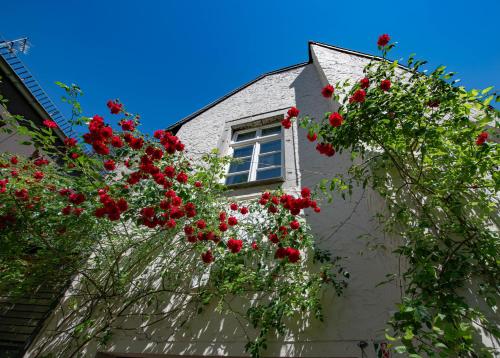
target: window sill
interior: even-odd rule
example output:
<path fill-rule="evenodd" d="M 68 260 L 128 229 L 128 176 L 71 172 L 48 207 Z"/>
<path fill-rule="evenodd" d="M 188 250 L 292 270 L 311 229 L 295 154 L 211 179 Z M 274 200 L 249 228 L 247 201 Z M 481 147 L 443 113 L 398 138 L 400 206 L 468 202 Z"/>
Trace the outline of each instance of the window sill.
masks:
<path fill-rule="evenodd" d="M 228 189 L 232 190 L 237 189 L 253 187 L 256 187 L 264 185 L 272 184 L 281 183 L 285 182 L 285 179 L 282 177 L 279 177 L 275 178 L 261 180 L 257 180 L 253 181 L 234 184 L 226 185 Z"/>

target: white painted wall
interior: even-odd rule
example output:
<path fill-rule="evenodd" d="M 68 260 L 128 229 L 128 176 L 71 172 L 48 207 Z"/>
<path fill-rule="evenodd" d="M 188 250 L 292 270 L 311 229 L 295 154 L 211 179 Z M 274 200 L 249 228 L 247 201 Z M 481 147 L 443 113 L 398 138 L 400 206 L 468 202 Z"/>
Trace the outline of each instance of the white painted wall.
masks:
<path fill-rule="evenodd" d="M 376 284 L 385 279 L 385 274 L 394 272 L 397 268 L 397 260 L 390 252 L 395 243 L 392 239 L 383 236 L 372 219 L 373 215 L 383 207 L 383 203 L 373 192 L 356 189 L 352 198 L 346 201 L 338 198 L 331 204 L 323 204 L 321 214 L 306 214 L 321 247 L 329 249 L 333 254 L 346 257 L 344 264 L 351 273 L 351 281 L 343 297 L 338 297 L 332 292 L 327 292 L 324 297 L 325 323 L 316 322 L 306 330 L 271 342 L 266 356 L 341 357 L 362 357 L 361 352 L 357 345 L 361 339 L 369 343 L 365 357 L 375 357 L 372 340 L 383 340 L 387 320 L 399 297 L 399 289 L 393 284 L 375 288 Z M 221 139 L 226 128 L 226 122 L 288 108 L 295 105 L 304 113 L 319 118 L 333 106 L 321 96 L 320 92 L 327 80 L 332 83 L 345 78 L 359 79 L 365 59 L 313 45 L 313 58 L 315 63 L 266 77 L 230 97 L 182 126 L 178 134 L 192 155 L 197 156 L 221 145 Z M 110 351 L 122 353 L 139 353 L 244 356 L 245 336 L 234 319 L 212 313 L 199 317 L 188 325 L 186 331 L 167 337 L 168 327 L 157 327 L 149 336 L 132 331 L 127 333 L 117 332 L 112 339 Z M 320 156 L 315 150 L 315 145 L 307 141 L 305 131 L 300 130 L 294 140 L 298 140 L 298 160 L 301 186 L 313 186 L 322 178 L 328 178 L 349 168 L 350 158 L 346 154 L 329 158 Z M 371 250 L 367 247 L 368 241 L 356 238 L 360 235 L 369 235 L 377 242 L 387 246 L 386 250 Z M 81 355 L 92 357 L 96 351 L 96 346 L 92 345 Z M 47 327 L 53 325 L 59 315 L 56 311 Z M 57 343 L 50 348 L 57 353 Z M 34 349 L 27 356 L 33 356 Z M 290 186 L 290 190 L 299 188 Z"/>

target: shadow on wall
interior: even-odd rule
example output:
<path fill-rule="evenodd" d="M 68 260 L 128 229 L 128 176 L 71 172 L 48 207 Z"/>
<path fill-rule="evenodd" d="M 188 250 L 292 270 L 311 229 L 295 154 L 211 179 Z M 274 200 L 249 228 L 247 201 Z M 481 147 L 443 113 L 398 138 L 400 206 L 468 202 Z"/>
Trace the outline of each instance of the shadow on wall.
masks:
<path fill-rule="evenodd" d="M 344 265 L 351 274 L 349 285 L 342 297 L 333 305 L 325 299 L 325 319 L 327 328 L 337 332 L 338 336 L 354 340 L 374 341 L 384 339 L 384 330 L 391 311 L 396 309 L 395 304 L 400 300 L 400 287 L 394 282 L 377 287 L 375 286 L 386 279 L 386 274 L 398 272 L 398 257 L 392 254 L 399 240 L 387 236 L 381 230 L 380 225 L 374 218 L 375 214 L 384 210 L 385 206 L 382 198 L 368 188 L 354 187 L 351 196 L 347 195 L 345 200 L 335 193 L 332 204 L 323 199 L 320 214 L 305 213 L 317 239 L 317 244 L 320 248 L 328 250 L 334 256 L 344 257 Z M 306 137 L 307 131 L 299 127 L 298 132 L 299 163 L 302 187 L 312 188 L 325 178 L 330 179 L 339 174 L 346 174 L 351 162 L 350 153 L 345 152 L 331 157 L 322 156 L 315 149 L 317 142 L 311 143 Z M 321 120 L 326 112 L 337 110 L 339 105 L 321 96 L 322 83 L 316 67 L 312 64 L 305 67 L 304 71 L 299 75 L 292 85 L 295 91 L 297 106 L 301 111 L 301 115 L 309 115 L 317 121 Z"/>

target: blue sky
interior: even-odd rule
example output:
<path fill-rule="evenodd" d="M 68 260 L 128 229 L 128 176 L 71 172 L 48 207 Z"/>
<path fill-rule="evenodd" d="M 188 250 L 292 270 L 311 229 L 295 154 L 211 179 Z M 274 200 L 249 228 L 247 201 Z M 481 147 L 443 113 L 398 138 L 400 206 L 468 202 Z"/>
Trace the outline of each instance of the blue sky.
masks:
<path fill-rule="evenodd" d="M 105 103 L 110 98 L 120 98 L 130 111 L 141 113 L 144 130 L 148 132 L 167 126 L 263 73 L 307 60 L 307 40 L 314 40 L 377 55 L 376 40 L 380 33 L 388 33 L 400 44 L 391 57 L 396 58 L 415 52 L 419 58 L 428 59 L 433 67 L 441 64 L 458 73 L 467 88 L 482 88 L 492 85 L 498 89 L 500 84 L 500 48 L 498 20 L 500 0 L 474 1 L 316 1 L 308 0 L 268 1 L 70 1 L 18 1 L 3 2 L 0 34 L 9 39 L 28 36 L 33 44 L 29 54 L 21 57 L 55 101 L 61 94 L 54 81 L 79 84 L 85 92 L 82 102 L 87 115 L 108 113 Z"/>

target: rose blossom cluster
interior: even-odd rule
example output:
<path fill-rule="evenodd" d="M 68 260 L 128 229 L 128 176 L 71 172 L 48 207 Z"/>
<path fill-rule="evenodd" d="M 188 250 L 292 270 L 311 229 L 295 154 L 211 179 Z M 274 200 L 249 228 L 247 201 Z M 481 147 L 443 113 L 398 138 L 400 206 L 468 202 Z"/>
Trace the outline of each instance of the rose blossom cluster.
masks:
<path fill-rule="evenodd" d="M 298 116 L 300 112 L 296 107 L 291 107 L 287 112 L 287 117 L 281 121 L 282 126 L 287 129 L 289 129 L 290 128 L 292 124 L 291 119 L 297 117 L 299 117 Z"/>
<path fill-rule="evenodd" d="M 101 218 L 106 216 L 110 221 L 115 221 L 120 219 L 122 213 L 128 210 L 128 203 L 124 198 L 114 199 L 109 195 L 105 189 L 100 189 L 98 192 L 100 202 L 103 206 L 95 209 L 94 214 L 97 218 Z"/>
<path fill-rule="evenodd" d="M 85 210 L 78 206 L 85 202 L 87 197 L 82 193 L 77 193 L 72 190 L 68 188 L 64 188 L 59 190 L 59 194 L 67 199 L 68 204 L 60 210 L 63 215 L 67 215 L 74 214 L 75 216 L 79 216 Z"/>
<path fill-rule="evenodd" d="M 102 155 L 108 155 L 110 152 L 109 145 L 110 145 L 116 148 L 119 148 L 123 146 L 123 142 L 119 136 L 113 134 L 113 131 L 111 127 L 104 124 L 104 119 L 98 115 L 94 115 L 88 125 L 89 132 L 84 134 L 83 137 L 85 143 L 92 145 L 95 152 Z"/>
<path fill-rule="evenodd" d="M 182 152 L 184 149 L 184 144 L 180 141 L 178 137 L 172 134 L 171 132 L 162 130 L 156 130 L 154 133 L 154 137 L 158 139 L 163 146 L 166 152 L 170 154 L 174 154 L 177 151 Z"/>
<path fill-rule="evenodd" d="M 140 210 L 140 220 L 141 224 L 153 229 L 158 226 L 171 229 L 177 226 L 177 220 L 178 220 L 184 217 L 189 218 L 193 218 L 197 213 L 195 205 L 190 202 L 184 204 L 182 198 L 178 196 L 174 190 L 170 189 L 165 192 L 165 198 L 159 203 L 158 207 L 154 206 L 145 207 Z"/>
<path fill-rule="evenodd" d="M 301 190 L 301 197 L 295 197 L 288 194 L 284 194 L 279 197 L 272 195 L 268 192 L 263 193 L 259 200 L 260 205 L 265 206 L 272 215 L 278 212 L 280 207 L 294 216 L 299 215 L 302 209 L 311 208 L 316 212 L 319 213 L 320 209 L 316 201 L 311 199 L 311 192 L 309 188 L 306 187 Z M 287 238 L 291 230 L 294 231 L 299 230 L 301 226 L 299 222 L 295 219 L 289 222 L 289 227 L 281 225 L 276 232 L 272 232 L 268 233 L 268 238 L 270 242 L 279 245 L 275 253 L 275 257 L 281 259 L 287 257 L 289 262 L 296 263 L 300 258 L 300 252 L 298 249 L 291 247 L 284 248 L 280 243 Z"/>
<path fill-rule="evenodd" d="M 219 213 L 219 224 L 218 226 L 219 232 L 213 230 L 209 227 L 204 219 L 200 219 L 193 223 L 185 225 L 184 230 L 185 235 L 188 242 L 195 243 L 199 241 L 211 241 L 216 244 L 221 241 L 221 236 L 231 227 L 238 225 L 238 219 L 232 215 L 229 216 L 224 210 Z M 243 247 L 243 240 L 239 240 L 232 237 L 227 240 L 226 247 L 231 253 L 236 254 L 240 252 Z M 229 207 L 231 211 L 239 211 L 240 215 L 245 215 L 250 212 L 246 206 L 239 207 L 237 203 L 231 203 Z M 208 264 L 214 261 L 214 256 L 211 250 L 209 249 L 201 255 L 202 261 Z"/>

